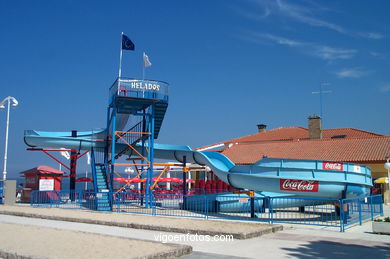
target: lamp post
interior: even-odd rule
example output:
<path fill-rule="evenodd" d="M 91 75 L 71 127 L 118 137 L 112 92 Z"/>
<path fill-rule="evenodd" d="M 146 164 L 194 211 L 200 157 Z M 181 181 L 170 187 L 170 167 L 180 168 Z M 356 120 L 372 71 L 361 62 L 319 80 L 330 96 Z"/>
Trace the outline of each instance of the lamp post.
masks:
<path fill-rule="evenodd" d="M 390 156 L 385 157 L 386 161 L 387 160 L 384 165 L 385 168 L 387 169 L 388 175 L 387 174 L 388 180 L 388 189 L 390 193 Z"/>
<path fill-rule="evenodd" d="M 130 178 L 130 174 L 134 173 L 134 169 L 133 169 L 130 167 L 126 167 L 124 171 L 125 171 L 126 174 L 128 174 L 128 180 Z"/>
<path fill-rule="evenodd" d="M 5 103 L 8 102 L 7 116 L 6 127 L 5 149 L 4 158 L 3 180 L 6 181 L 7 171 L 7 158 L 8 140 L 9 122 L 10 108 L 11 100 L 12 102 L 12 106 L 15 107 L 18 105 L 18 102 L 14 97 L 8 96 L 0 103 L 0 108 L 4 109 L 5 107 Z"/>

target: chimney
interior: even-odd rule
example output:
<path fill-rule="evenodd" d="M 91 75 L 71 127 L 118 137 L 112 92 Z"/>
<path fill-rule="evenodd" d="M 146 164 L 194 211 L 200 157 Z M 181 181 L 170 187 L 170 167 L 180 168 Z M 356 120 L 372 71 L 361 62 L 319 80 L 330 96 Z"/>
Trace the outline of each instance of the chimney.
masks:
<path fill-rule="evenodd" d="M 322 132 L 321 121 L 321 117 L 317 115 L 313 115 L 308 117 L 308 122 L 309 138 L 312 139 L 322 139 Z"/>
<path fill-rule="evenodd" d="M 258 127 L 258 131 L 259 133 L 267 131 L 266 130 L 267 125 L 263 124 L 258 124 L 257 127 Z"/>

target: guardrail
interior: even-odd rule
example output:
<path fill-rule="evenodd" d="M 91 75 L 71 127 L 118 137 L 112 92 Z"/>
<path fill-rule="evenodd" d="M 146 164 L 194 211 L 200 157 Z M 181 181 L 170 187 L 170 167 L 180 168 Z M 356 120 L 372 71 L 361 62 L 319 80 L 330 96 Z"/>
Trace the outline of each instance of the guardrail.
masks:
<path fill-rule="evenodd" d="M 122 78 L 118 78 L 113 84 L 110 88 L 109 93 L 110 101 L 114 96 L 123 97 L 143 98 L 150 99 L 156 99 L 161 100 L 168 101 L 169 88 L 169 84 L 163 81 L 151 80 L 143 79 L 145 80 L 138 79 Z"/>
<path fill-rule="evenodd" d="M 112 211 L 116 212 L 168 216 L 223 219 L 236 220 L 252 220 L 273 223 L 280 223 L 314 225 L 333 227 L 338 227 L 342 232 L 347 228 L 359 224 L 366 220 L 371 220 L 383 214 L 382 195 L 369 196 L 364 198 L 338 199 L 305 198 L 293 197 L 250 197 L 241 194 L 195 195 L 171 194 L 156 193 L 152 197 L 151 207 L 146 207 L 145 194 L 133 192 L 108 193 L 112 200 Z M 31 191 L 31 206 L 63 208 L 68 209 L 77 209 L 98 210 L 99 193 L 84 191 L 53 191 L 49 192 Z"/>

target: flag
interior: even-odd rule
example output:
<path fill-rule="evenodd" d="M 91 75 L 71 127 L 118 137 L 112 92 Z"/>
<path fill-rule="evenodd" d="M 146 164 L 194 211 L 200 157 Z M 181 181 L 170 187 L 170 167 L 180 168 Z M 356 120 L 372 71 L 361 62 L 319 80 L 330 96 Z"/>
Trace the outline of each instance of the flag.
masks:
<path fill-rule="evenodd" d="M 89 151 L 87 154 L 87 164 L 90 165 L 91 161 L 91 157 Z"/>
<path fill-rule="evenodd" d="M 135 50 L 135 46 L 134 44 L 126 35 L 122 34 L 122 49 L 125 50 Z"/>
<path fill-rule="evenodd" d="M 60 154 L 68 160 L 70 159 L 70 155 L 68 151 L 60 151 Z M 63 150 L 65 150 L 65 148 L 60 148 Z"/>
<path fill-rule="evenodd" d="M 144 51 L 143 55 L 144 63 L 144 67 L 149 67 L 153 64 L 149 61 L 149 58 Z"/>

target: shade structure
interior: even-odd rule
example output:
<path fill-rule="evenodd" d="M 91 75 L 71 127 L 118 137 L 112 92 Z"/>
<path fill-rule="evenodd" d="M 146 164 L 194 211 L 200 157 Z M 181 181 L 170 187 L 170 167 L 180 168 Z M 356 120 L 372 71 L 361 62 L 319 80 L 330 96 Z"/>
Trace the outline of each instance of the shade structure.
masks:
<path fill-rule="evenodd" d="M 87 177 L 79 177 L 81 178 L 77 178 L 76 181 L 77 182 L 92 182 L 93 180 L 91 178 Z"/>
<path fill-rule="evenodd" d="M 141 179 L 137 177 L 129 179 L 124 178 L 123 177 L 121 181 L 120 179 L 120 182 L 125 183 L 139 183 L 144 182 L 147 180 L 145 179 Z"/>
<path fill-rule="evenodd" d="M 382 184 L 387 183 L 387 177 L 381 177 L 377 179 L 373 182 L 377 184 Z"/>
<path fill-rule="evenodd" d="M 160 182 L 173 183 L 182 183 L 183 181 L 182 179 L 175 177 L 171 177 L 167 178 L 160 178 L 159 182 L 160 180 Z"/>

